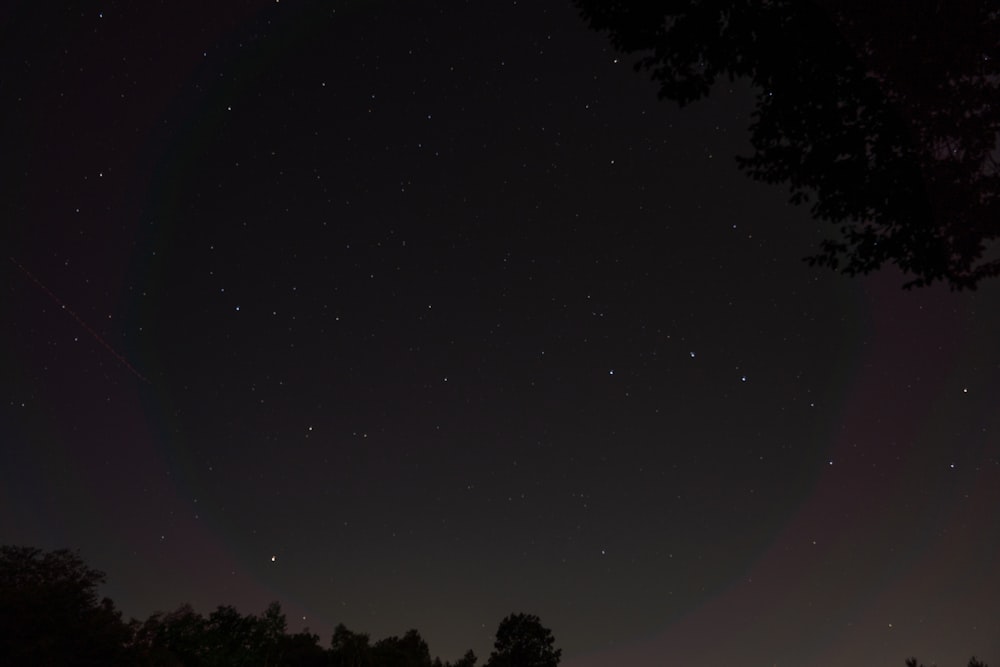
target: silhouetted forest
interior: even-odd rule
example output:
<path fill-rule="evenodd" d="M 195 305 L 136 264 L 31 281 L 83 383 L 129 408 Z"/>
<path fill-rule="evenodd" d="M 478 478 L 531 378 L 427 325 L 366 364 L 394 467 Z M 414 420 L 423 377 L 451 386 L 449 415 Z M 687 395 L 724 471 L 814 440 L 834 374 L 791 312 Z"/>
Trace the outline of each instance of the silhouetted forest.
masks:
<path fill-rule="evenodd" d="M 1000 274 L 995 242 L 1000 235 L 1000 73 L 1000 15 L 993 1 L 884 3 L 841 0 L 746 2 L 734 0 L 639 0 L 633 1 L 573 0 L 592 29 L 608 33 L 617 51 L 637 55 L 636 69 L 648 71 L 660 87 L 659 96 L 684 105 L 709 95 L 720 78 L 749 80 L 758 92 L 750 129 L 753 154 L 737 158 L 739 166 L 754 179 L 789 186 L 792 203 L 810 203 L 812 216 L 832 224 L 834 231 L 807 260 L 851 275 L 869 273 L 889 262 L 908 274 L 907 288 L 943 281 L 954 289 L 975 288 L 980 281 Z"/>
<path fill-rule="evenodd" d="M 967 667 L 988 667 L 988 665 L 978 660 L 973 656 L 970 660 Z M 906 661 L 906 666 L 909 667 L 918 667 L 918 666 L 918 662 L 916 658 L 911 658 Z M 920 662 L 919 667 L 924 667 L 924 665 Z"/>
<path fill-rule="evenodd" d="M 242 614 L 232 606 L 221 605 L 205 617 L 186 604 L 170 612 L 156 612 L 144 620 L 125 620 L 110 598 L 98 599 L 97 588 L 106 580 L 103 572 L 88 567 L 77 553 L 66 550 L 45 552 L 33 547 L 1 546 L 0 551 L 0 665 L 10 665 L 208 667 L 240 665 L 248 667 L 474 667 L 478 657 L 470 650 L 452 663 L 432 658 L 427 644 L 416 629 L 372 642 L 368 634 L 354 632 L 340 623 L 325 648 L 319 636 L 307 630 L 290 635 L 280 604 L 273 602 L 260 615 Z M 513 614 L 500 621 L 493 651 L 485 664 L 489 667 L 557 667 L 561 656 L 552 635 L 536 615 Z"/>
<path fill-rule="evenodd" d="M 44 552 L 36 547 L 0 546 L 0 665 L 207 667 L 239 665 L 254 667 L 475 667 L 478 657 L 470 650 L 452 663 L 432 658 L 427 644 L 416 629 L 372 642 L 368 634 L 355 632 L 340 624 L 335 628 L 327 648 L 309 629 L 290 635 L 280 605 L 274 601 L 260 615 L 242 614 L 231 606 L 221 605 L 205 617 L 186 604 L 170 612 L 156 612 L 143 621 L 125 620 L 110 598 L 98 599 L 97 588 L 106 580 L 103 572 L 88 567 L 77 553 L 66 550 Z M 537 616 L 520 613 L 507 616 L 500 622 L 486 667 L 558 667 L 562 651 L 556 648 L 553 635 Z M 973 657 L 967 667 L 989 667 Z M 916 658 L 909 658 L 906 667 L 919 667 Z"/>

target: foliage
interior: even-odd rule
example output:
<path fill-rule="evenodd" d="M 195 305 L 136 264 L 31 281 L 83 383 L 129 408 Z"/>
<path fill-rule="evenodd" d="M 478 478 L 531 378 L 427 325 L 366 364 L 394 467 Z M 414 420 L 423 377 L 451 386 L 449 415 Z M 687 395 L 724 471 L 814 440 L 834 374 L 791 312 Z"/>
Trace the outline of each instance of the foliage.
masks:
<path fill-rule="evenodd" d="M 960 3 L 917 2 L 906 5 L 843 0 L 749 2 L 745 0 L 573 0 L 592 29 L 607 32 L 618 51 L 640 54 L 635 68 L 648 71 L 660 87 L 660 96 L 684 105 L 709 95 L 720 77 L 749 79 L 758 92 L 750 131 L 753 154 L 737 162 L 753 179 L 789 185 L 793 203 L 810 203 L 814 217 L 830 222 L 840 232 L 821 243 L 819 252 L 806 260 L 853 275 L 868 273 L 890 262 L 911 276 L 907 288 L 942 281 L 957 289 L 974 288 L 983 279 L 1000 275 L 1000 261 L 988 254 L 1000 235 L 1000 98 L 1000 14 L 989 0 Z"/>
<path fill-rule="evenodd" d="M 431 667 L 431 659 L 428 646 L 416 630 L 411 629 L 401 638 L 395 636 L 382 639 L 373 646 L 373 654 L 376 664 L 380 667 Z"/>
<path fill-rule="evenodd" d="M 475 667 L 478 658 L 472 650 L 468 650 L 463 656 L 463 657 L 454 662 L 441 663 L 440 659 L 435 659 L 434 667 Z"/>
<path fill-rule="evenodd" d="M 989 667 L 984 663 L 979 661 L 973 656 L 968 663 L 968 667 Z M 916 658 L 911 658 L 906 660 L 907 667 L 918 667 L 918 666 L 918 662 Z M 922 663 L 919 666 L 920 667 L 924 667 Z"/>
<path fill-rule="evenodd" d="M 497 630 L 493 650 L 487 663 L 487 667 L 557 667 L 561 657 L 561 649 L 554 648 L 554 639 L 550 630 L 544 627 L 537 616 L 520 613 L 507 616 L 501 622 Z"/>
<path fill-rule="evenodd" d="M 317 667 L 328 664 L 326 652 L 319 646 L 319 637 L 306 631 L 288 636 L 286 618 L 277 602 L 269 605 L 261 616 L 244 615 L 232 606 L 218 606 L 206 619 L 186 604 L 169 614 L 155 613 L 135 628 L 134 649 L 139 657 L 138 663 L 162 667 L 182 666 L 207 667 L 220 667 L 228 665 Z"/>
<path fill-rule="evenodd" d="M 327 651 L 321 647 L 319 636 L 306 630 L 292 635 L 283 635 L 278 641 L 278 654 L 281 658 L 281 664 L 298 667 L 326 667 L 329 663 Z"/>
<path fill-rule="evenodd" d="M 206 623 L 204 618 L 193 610 L 190 605 L 183 605 L 174 611 L 166 614 L 156 612 L 136 627 L 133 641 L 136 651 L 142 658 L 143 663 L 157 667 L 187 666 L 194 667 L 207 664 L 205 635 Z"/>
<path fill-rule="evenodd" d="M 242 614 L 232 606 L 219 606 L 206 618 L 186 604 L 169 613 L 156 612 L 143 621 L 123 622 L 111 599 L 98 599 L 96 588 L 106 580 L 103 573 L 88 567 L 78 554 L 65 550 L 46 552 L 30 547 L 0 546 L 0 665 L 140 666 L 157 667 L 208 667 L 238 665 L 253 667 L 475 667 L 478 657 L 470 650 L 453 664 L 431 659 L 429 647 L 415 628 L 400 637 L 391 636 L 371 644 L 369 635 L 352 631 L 340 623 L 333 632 L 329 649 L 322 649 L 318 636 L 307 630 L 288 635 L 286 618 L 278 602 L 271 603 L 260 616 Z M 518 612 L 501 620 L 487 667 L 558 667 L 562 651 L 554 646 L 553 633 L 535 616 Z M 989 667 L 973 657 L 967 667 Z M 907 667 L 924 667 L 913 658 L 906 660 Z"/>
<path fill-rule="evenodd" d="M 36 548 L 3 545 L 0 549 L 0 664 L 19 665 L 113 665 L 130 663 L 128 649 L 129 629 L 109 598 L 98 599 L 96 588 L 105 581 L 103 572 L 87 567 L 78 554 L 67 550 L 44 552 Z"/>
<path fill-rule="evenodd" d="M 333 667 L 366 667 L 372 664 L 372 651 L 367 634 L 353 633 L 343 623 L 336 625 L 331 641 L 331 654 Z"/>

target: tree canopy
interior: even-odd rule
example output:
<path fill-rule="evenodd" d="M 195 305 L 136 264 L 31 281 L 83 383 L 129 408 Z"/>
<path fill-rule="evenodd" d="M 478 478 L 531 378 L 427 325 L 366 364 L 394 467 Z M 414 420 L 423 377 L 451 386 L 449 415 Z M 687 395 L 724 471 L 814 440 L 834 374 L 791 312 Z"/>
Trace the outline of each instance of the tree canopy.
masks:
<path fill-rule="evenodd" d="M 474 667 L 478 659 L 471 649 L 453 663 L 431 658 L 429 646 L 416 629 L 372 643 L 367 634 L 353 632 L 341 623 L 335 628 L 327 649 L 322 648 L 319 636 L 307 629 L 290 635 L 280 603 L 273 602 L 259 615 L 243 613 L 231 605 L 221 605 L 205 616 L 186 603 L 169 612 L 155 612 L 143 621 L 124 622 L 110 599 L 98 597 L 98 587 L 105 582 L 104 572 L 88 567 L 78 553 L 65 550 L 45 552 L 34 547 L 0 546 L 0 665 L 27 665 L 191 667 L 331 667 Z"/>
<path fill-rule="evenodd" d="M 125 647 L 131 633 L 111 600 L 98 598 L 97 589 L 105 580 L 104 573 L 88 567 L 77 553 L 66 550 L 44 552 L 34 547 L 0 546 L 0 664 L 15 665 L 105 665 L 128 664 Z"/>
<path fill-rule="evenodd" d="M 0 665 L 135 666 L 162 667 L 365 667 L 475 667 L 478 658 L 471 649 L 455 662 L 432 661 L 428 644 L 415 629 L 371 643 L 369 635 L 349 630 L 343 623 L 336 625 L 327 650 L 320 645 L 320 637 L 307 629 L 289 635 L 286 618 L 278 602 L 271 603 L 260 615 L 244 614 L 232 606 L 221 605 L 205 616 L 185 604 L 170 612 L 156 612 L 143 621 L 125 623 L 109 598 L 98 599 L 96 588 L 104 582 L 104 573 L 88 567 L 77 553 L 66 550 L 46 552 L 32 547 L 0 546 Z M 487 667 L 557 667 L 562 655 L 551 632 L 536 615 L 519 613 L 506 616 L 499 624 Z M 967 667 L 989 667 L 973 657 Z M 924 667 L 914 658 L 909 658 L 906 667 Z"/>
<path fill-rule="evenodd" d="M 948 3 L 918 1 L 905 4 L 837 0 L 752 2 L 744 0 L 573 0 L 592 29 L 608 32 L 616 50 L 639 56 L 635 68 L 647 71 L 658 84 L 660 97 L 685 105 L 708 95 L 720 77 L 749 79 L 757 90 L 756 107 L 750 129 L 753 154 L 737 158 L 739 166 L 754 179 L 788 185 L 793 203 L 809 203 L 814 217 L 832 224 L 836 230 L 807 261 L 855 276 L 893 263 L 907 275 L 906 288 L 943 281 L 954 289 L 975 288 L 981 280 L 1000 274 L 995 242 L 1000 235 L 1000 71 L 1000 14 L 989 0 Z"/>
<path fill-rule="evenodd" d="M 554 648 L 554 638 L 550 630 L 541 624 L 538 616 L 520 613 L 510 615 L 502 620 L 497 630 L 493 651 L 487 663 L 487 667 L 557 667 L 561 657 L 561 649 Z"/>
<path fill-rule="evenodd" d="M 970 660 L 967 667 L 989 667 L 984 663 L 979 661 L 973 656 Z M 906 660 L 906 666 L 909 667 L 918 667 L 918 666 L 918 662 L 916 658 L 910 658 Z M 919 667 L 924 667 L 924 665 L 920 662 Z"/>

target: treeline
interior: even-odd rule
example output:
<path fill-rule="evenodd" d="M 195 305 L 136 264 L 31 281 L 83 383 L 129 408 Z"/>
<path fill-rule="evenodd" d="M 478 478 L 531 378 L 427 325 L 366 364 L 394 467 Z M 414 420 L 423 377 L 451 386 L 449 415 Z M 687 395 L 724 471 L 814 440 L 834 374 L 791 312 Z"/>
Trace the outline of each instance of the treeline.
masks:
<path fill-rule="evenodd" d="M 429 647 L 416 629 L 372 642 L 368 634 L 353 632 L 342 624 L 336 626 L 328 646 L 323 646 L 319 636 L 306 630 L 291 635 L 279 603 L 272 603 L 260 615 L 242 614 L 232 606 L 220 606 L 205 617 L 186 604 L 171 612 L 156 612 L 143 621 L 125 620 L 110 598 L 98 598 L 97 589 L 105 580 L 104 573 L 88 567 L 77 553 L 66 550 L 46 552 L 33 547 L 0 546 L 0 666 L 123 667 L 416 667 L 475 667 L 478 657 L 470 650 L 453 663 L 431 658 Z M 558 667 L 562 650 L 555 648 L 553 636 L 536 615 L 511 614 L 499 623 L 493 649 L 484 667 Z M 973 657 L 967 667 L 989 667 Z M 914 658 L 909 658 L 906 667 L 925 667 Z"/>
<path fill-rule="evenodd" d="M 429 647 L 416 629 L 372 642 L 368 634 L 353 632 L 342 624 L 338 625 L 325 648 L 319 636 L 306 630 L 290 634 L 281 607 L 276 601 L 260 614 L 242 614 L 232 606 L 220 606 L 205 617 L 186 604 L 171 612 L 156 612 L 143 621 L 125 620 L 110 598 L 98 598 L 97 589 L 105 580 L 105 574 L 87 566 L 77 553 L 66 550 L 46 552 L 32 547 L 0 546 L 0 665 L 200 667 L 244 666 L 252 667 L 474 667 L 478 657 L 470 650 L 454 663 L 431 658 Z M 512 614 L 499 622 L 494 649 L 484 665 L 488 667 L 557 667 L 562 651 L 554 647 L 553 636 L 536 615 Z"/>
<path fill-rule="evenodd" d="M 241 614 L 232 606 L 220 606 L 205 617 L 186 604 L 171 613 L 155 613 L 143 622 L 133 620 L 128 625 L 127 643 L 123 647 L 129 658 L 129 663 L 159 667 L 184 666 L 260 665 L 291 667 L 412 667 L 474 667 L 478 657 L 470 650 L 457 662 L 443 662 L 439 657 L 432 660 L 428 645 L 414 628 L 401 636 L 390 636 L 372 643 L 368 634 L 353 632 L 342 624 L 337 626 L 327 647 L 321 646 L 321 638 L 308 630 L 292 634 L 287 632 L 286 619 L 278 602 L 273 602 L 261 615 Z"/>

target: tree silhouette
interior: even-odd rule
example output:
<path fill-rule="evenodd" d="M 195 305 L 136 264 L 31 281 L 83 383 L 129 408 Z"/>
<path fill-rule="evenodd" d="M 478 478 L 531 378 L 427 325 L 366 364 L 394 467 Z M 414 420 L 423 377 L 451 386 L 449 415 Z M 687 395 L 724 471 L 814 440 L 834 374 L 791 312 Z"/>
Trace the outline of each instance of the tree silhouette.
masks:
<path fill-rule="evenodd" d="M 416 630 L 411 629 L 401 638 L 393 636 L 382 639 L 375 643 L 372 651 L 375 664 L 381 667 L 431 667 L 432 663 L 428 646 Z"/>
<path fill-rule="evenodd" d="M 806 260 L 853 275 L 864 274 L 892 262 L 910 276 L 906 288 L 944 281 L 954 289 L 973 288 L 983 279 L 1000 275 L 1000 259 L 990 258 L 989 250 L 1000 234 L 1000 104 L 994 103 L 1000 96 L 1000 16 L 991 0 L 950 3 L 917 0 L 906 5 L 840 0 L 750 2 L 746 0 L 573 0 L 593 30 L 606 31 L 618 51 L 641 54 L 635 68 L 648 71 L 660 85 L 660 96 L 684 105 L 708 95 L 720 76 L 749 79 L 758 92 L 751 130 L 752 156 L 736 158 L 740 167 L 756 180 L 789 185 L 793 203 L 810 203 L 813 216 L 832 223 L 840 233 L 820 243 L 819 252 Z"/>
<path fill-rule="evenodd" d="M 474 667 L 478 659 L 471 649 L 455 662 L 432 661 L 428 645 L 415 628 L 400 637 L 391 636 L 371 644 L 368 634 L 352 632 L 343 623 L 336 625 L 328 651 L 319 646 L 319 637 L 306 629 L 290 636 L 280 603 L 272 602 L 259 616 L 242 614 L 234 607 L 222 604 L 205 618 L 186 603 L 170 613 L 154 612 L 145 621 L 124 623 L 110 598 L 98 599 L 96 589 L 104 580 L 104 573 L 87 567 L 78 554 L 65 550 L 46 552 L 30 547 L 0 546 L 0 665 L 30 665 L 182 667 L 208 667 L 238 665 L 254 667 Z M 562 651 L 554 647 L 554 637 L 537 616 L 520 613 L 509 615 L 500 622 L 487 667 L 558 667 Z M 972 656 L 967 667 L 989 667 Z M 914 658 L 906 659 L 906 667 L 925 667 Z"/>
<path fill-rule="evenodd" d="M 336 667 L 366 667 L 372 664 L 372 648 L 369 643 L 369 638 L 368 634 L 355 633 L 350 630 L 341 622 L 335 628 L 331 641 L 331 648 L 332 664 Z"/>
<path fill-rule="evenodd" d="M 244 615 L 232 606 L 218 606 L 207 619 L 185 604 L 169 614 L 155 613 L 143 622 L 134 624 L 134 664 L 156 667 L 209 667 L 235 665 L 269 667 L 319 667 L 329 665 L 330 656 L 319 644 L 319 637 L 307 630 L 288 636 L 285 616 L 277 602 L 272 602 L 260 616 Z"/>
<path fill-rule="evenodd" d="M 110 598 L 98 599 L 97 588 L 106 579 L 102 572 L 87 567 L 78 554 L 67 550 L 44 552 L 36 548 L 3 545 L 0 549 L 0 665 L 106 665 L 131 664 L 131 658 L 127 648 L 130 632 Z"/>
<path fill-rule="evenodd" d="M 253 644 L 252 640 L 253 624 L 251 617 L 244 617 L 232 606 L 225 605 L 219 607 L 208 616 L 205 626 L 205 640 L 206 664 L 214 666 L 246 664 L 253 654 Z"/>
<path fill-rule="evenodd" d="M 140 663 L 157 667 L 197 667 L 207 664 L 206 655 L 206 620 L 189 605 L 183 605 L 174 611 L 166 614 L 158 612 L 153 614 L 135 628 L 133 642 L 141 658 Z"/>
<path fill-rule="evenodd" d="M 279 654 L 281 658 L 280 664 L 298 667 L 325 667 L 329 665 L 328 654 L 319 643 L 320 637 L 306 629 L 301 632 L 291 635 L 283 635 L 279 641 Z"/>
<path fill-rule="evenodd" d="M 984 663 L 979 661 L 973 656 L 968 663 L 968 667 L 989 667 Z M 918 666 L 918 662 L 916 658 L 911 658 L 906 660 L 907 667 L 918 667 Z M 922 663 L 919 666 L 920 667 L 924 667 Z"/>
<path fill-rule="evenodd" d="M 454 662 L 443 662 L 437 657 L 433 663 L 434 667 L 475 667 L 478 658 L 472 650 L 467 650 L 463 657 Z"/>
<path fill-rule="evenodd" d="M 554 648 L 554 639 L 550 630 L 544 627 L 537 616 L 520 613 L 509 615 L 501 621 L 497 630 L 493 650 L 487 663 L 487 667 L 557 667 L 561 657 L 561 649 Z"/>

